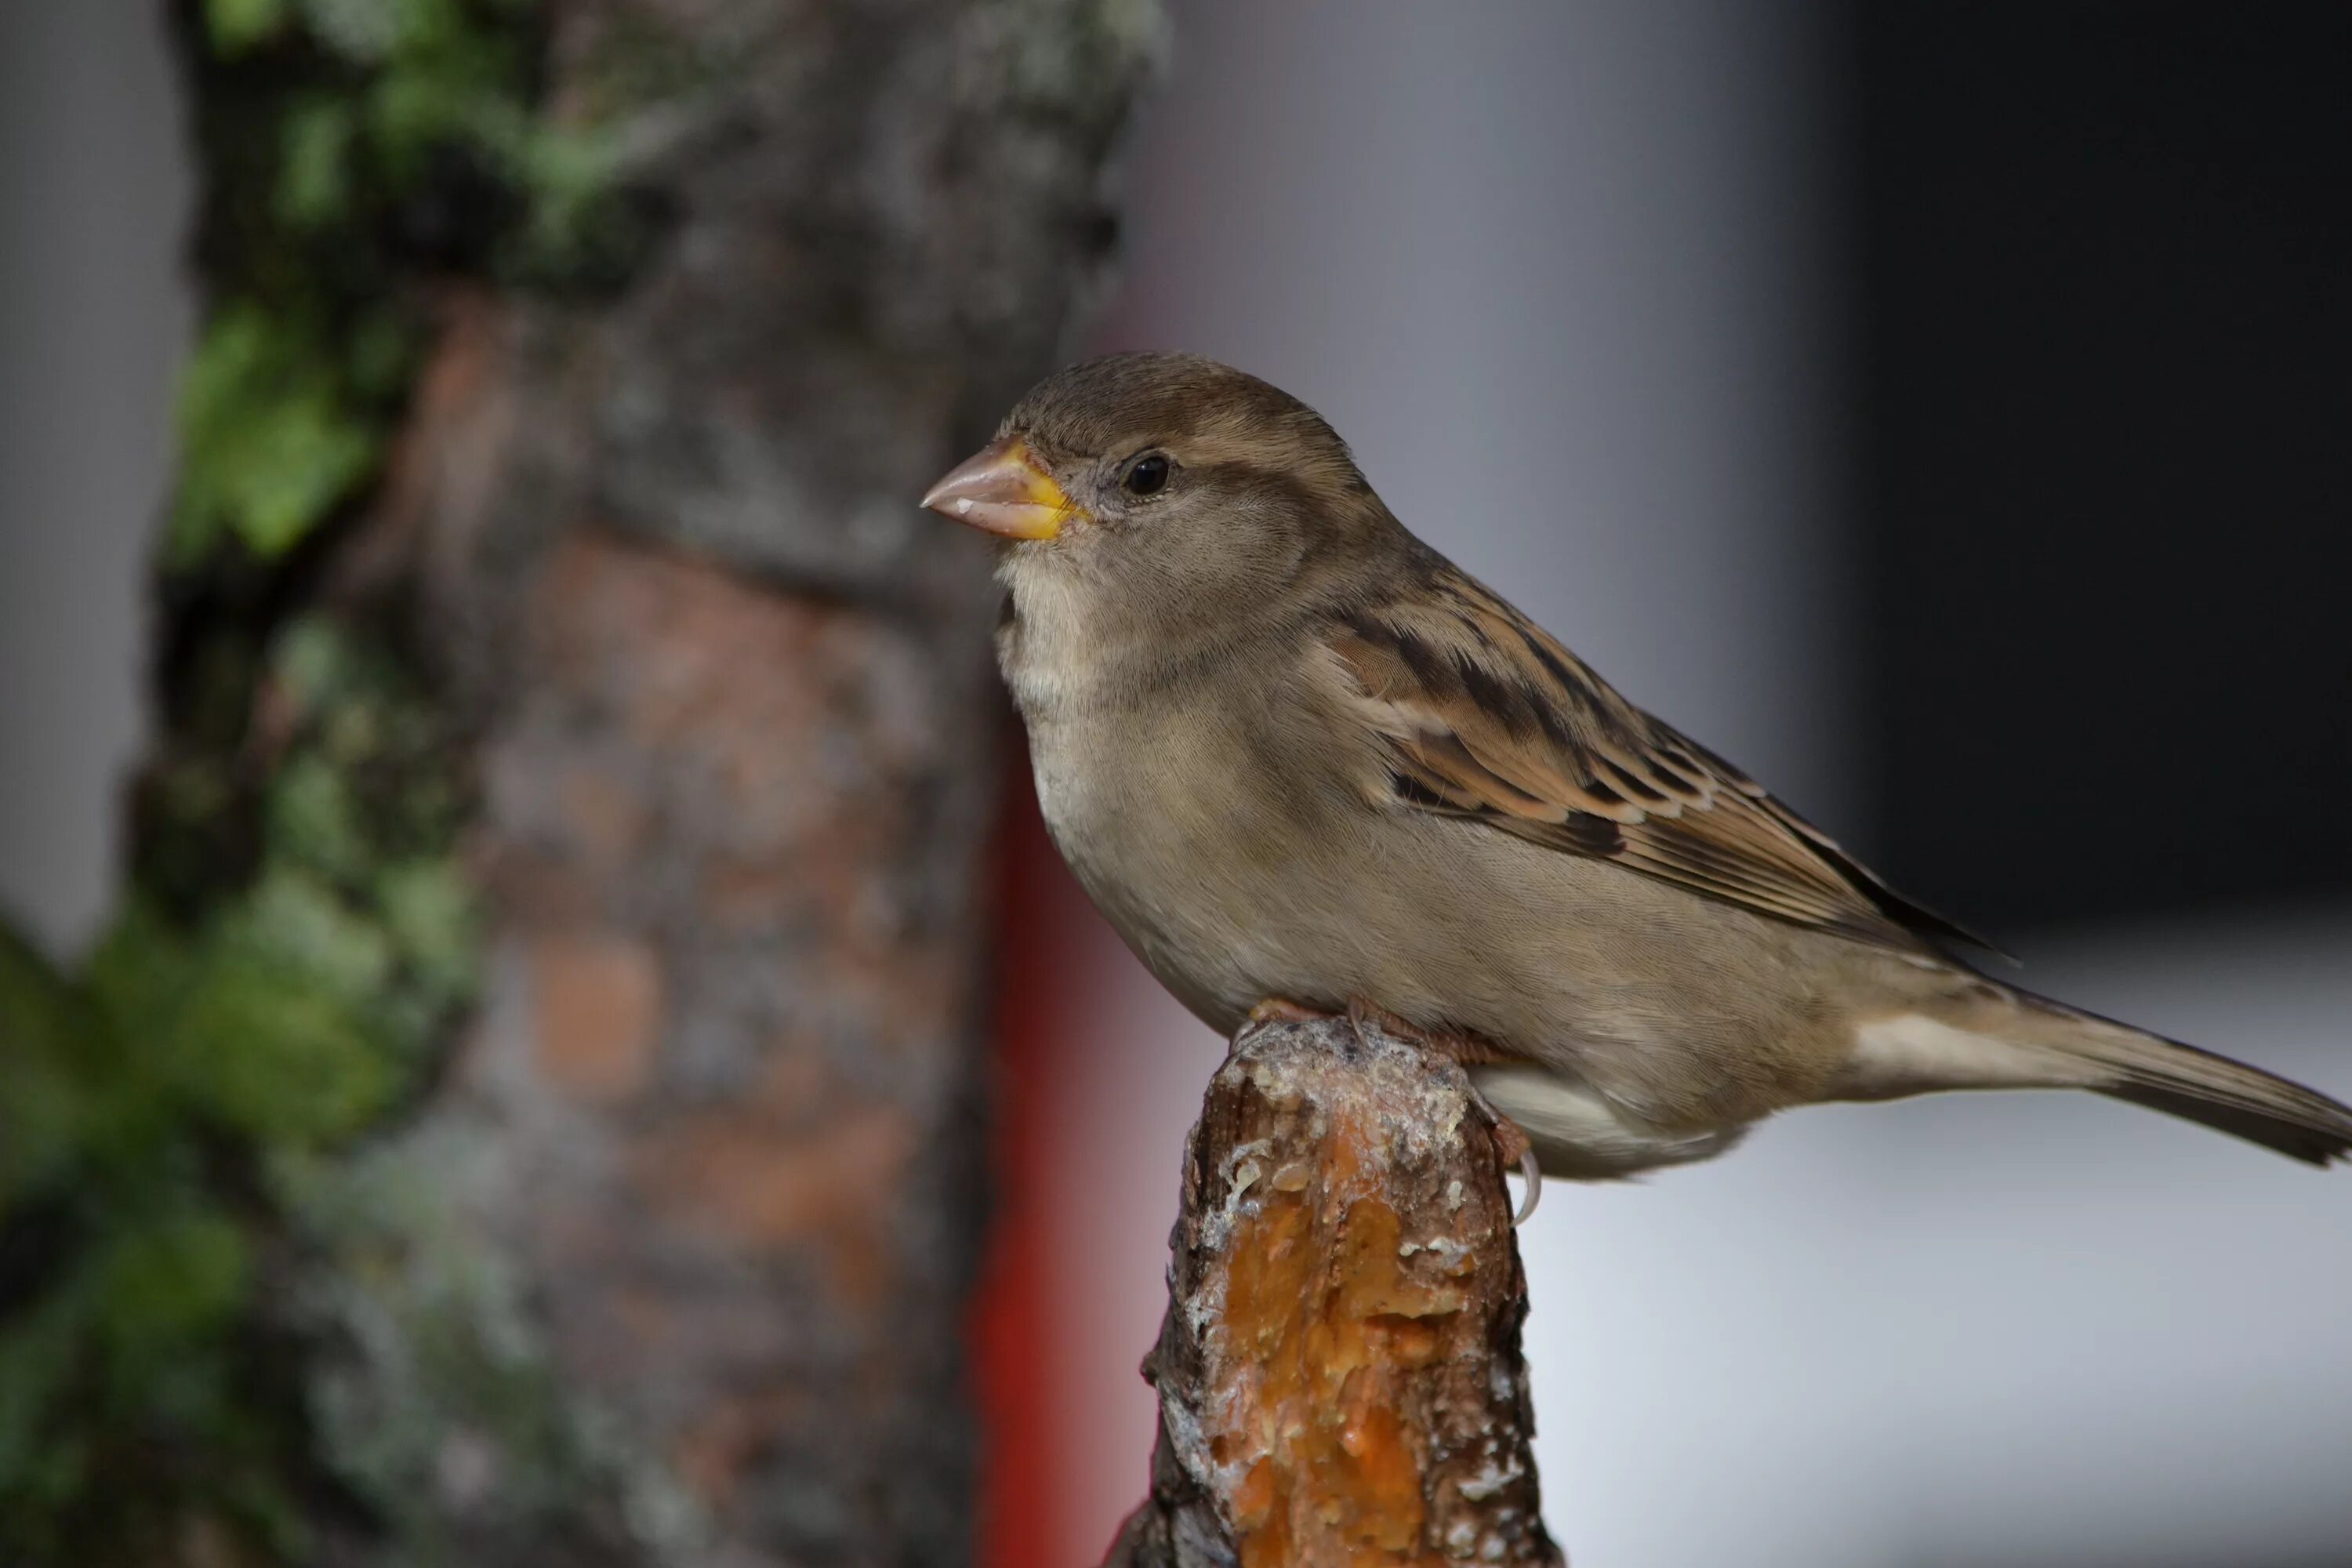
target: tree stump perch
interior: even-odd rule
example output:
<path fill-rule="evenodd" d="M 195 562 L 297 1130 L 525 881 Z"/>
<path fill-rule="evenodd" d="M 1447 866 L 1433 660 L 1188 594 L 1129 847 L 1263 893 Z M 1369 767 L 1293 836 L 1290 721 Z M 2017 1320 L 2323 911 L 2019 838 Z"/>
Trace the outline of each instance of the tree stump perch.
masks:
<path fill-rule="evenodd" d="M 1161 1399 L 1150 1494 L 1126 1523 L 1104 1568 L 1273 1568 L 1276 1564 L 1487 1564 L 1557 1568 L 1564 1561 L 1542 1527 L 1531 1447 L 1534 1415 L 1519 1344 L 1527 1295 L 1491 1122 L 1460 1065 L 1381 1031 L 1335 1021 L 1247 1027 L 1211 1084 L 1187 1152 L 1180 1217 L 1171 1238 L 1169 1310 L 1143 1372 Z"/>

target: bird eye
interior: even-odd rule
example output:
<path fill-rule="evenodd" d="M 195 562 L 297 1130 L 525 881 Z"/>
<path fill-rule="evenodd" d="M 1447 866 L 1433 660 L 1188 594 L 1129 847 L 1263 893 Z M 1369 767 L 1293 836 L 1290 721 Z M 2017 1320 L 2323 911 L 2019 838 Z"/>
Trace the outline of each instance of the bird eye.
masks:
<path fill-rule="evenodd" d="M 1145 454 L 1130 463 L 1121 479 L 1121 487 L 1128 494 L 1137 497 L 1148 497 L 1158 493 L 1165 488 L 1171 476 L 1171 465 L 1164 455 L 1154 452 Z"/>

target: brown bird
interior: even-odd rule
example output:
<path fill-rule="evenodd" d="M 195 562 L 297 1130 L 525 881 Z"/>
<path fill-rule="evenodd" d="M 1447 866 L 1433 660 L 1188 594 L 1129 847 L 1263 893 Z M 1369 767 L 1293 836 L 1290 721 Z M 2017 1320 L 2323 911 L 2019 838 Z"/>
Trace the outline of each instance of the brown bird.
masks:
<path fill-rule="evenodd" d="M 1545 1173 L 1603 1179 L 1716 1155 L 1766 1115 L 1793 1106 L 1965 1089 L 2079 1088 L 2169 1112 L 2321 1166 L 2352 1151 L 2352 1108 L 2270 1073 L 2066 1006 L 1981 974 L 1946 951 L 1969 934 L 1895 892 L 1824 835 L 1704 745 L 1629 703 L 1552 637 L 1405 530 L 1364 479 L 1344 442 L 1306 405 L 1256 378 L 1197 356 L 1153 353 L 1098 359 L 1055 374 L 1022 399 L 990 446 L 940 480 L 922 505 L 1005 539 L 1000 663 L 1028 730 L 1037 795 L 1054 839 L 1090 896 L 1150 969 L 1208 1026 L 1228 1035 L 1254 1013 L 1381 1013 L 1465 1057 L 1491 1104 L 1524 1130 Z"/>

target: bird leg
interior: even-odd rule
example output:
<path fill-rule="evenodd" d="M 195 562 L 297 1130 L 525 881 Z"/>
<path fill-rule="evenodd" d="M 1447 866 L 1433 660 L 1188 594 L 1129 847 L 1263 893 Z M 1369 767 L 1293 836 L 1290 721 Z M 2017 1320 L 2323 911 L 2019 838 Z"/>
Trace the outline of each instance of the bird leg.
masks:
<path fill-rule="evenodd" d="M 1358 996 L 1349 1001 L 1346 1016 L 1360 1044 L 1367 1025 L 1450 1057 L 1465 1064 L 1507 1059 L 1505 1055 L 1474 1036 L 1454 1031 L 1424 1029 Z M 1468 1093 L 1486 1119 L 1498 1156 L 1507 1166 L 1516 1165 L 1523 1177 L 1526 1196 L 1512 1221 L 1514 1229 L 1524 1225 L 1537 1210 L 1543 1179 L 1529 1137 L 1514 1121 L 1496 1108 L 1474 1081 L 1467 1081 Z"/>
<path fill-rule="evenodd" d="M 1286 997 L 1268 996 L 1258 1003 L 1248 1012 L 1244 1027 L 1255 1027 L 1273 1023 L 1305 1024 L 1330 1020 L 1341 1015 L 1309 1007 Z"/>
<path fill-rule="evenodd" d="M 1312 1007 L 1286 997 L 1269 996 L 1257 1003 L 1246 1016 L 1245 1028 L 1276 1023 L 1306 1024 L 1344 1016 L 1361 1045 L 1369 1043 L 1364 1037 L 1369 1026 L 1466 1064 L 1510 1059 L 1507 1055 L 1467 1033 L 1423 1028 L 1360 997 L 1350 997 L 1343 1015 Z M 1533 1215 L 1539 1201 L 1543 1178 L 1531 1142 L 1523 1129 L 1492 1104 L 1473 1080 L 1466 1083 L 1469 1095 L 1487 1121 L 1497 1155 L 1507 1166 L 1517 1166 L 1525 1183 L 1525 1197 L 1511 1223 L 1516 1229 Z"/>
<path fill-rule="evenodd" d="M 1496 1108 L 1473 1080 L 1468 1084 L 1470 1095 L 1490 1120 L 1491 1131 L 1499 1156 L 1507 1163 L 1516 1163 L 1522 1176 L 1525 1188 L 1523 1200 L 1511 1223 L 1515 1229 L 1524 1225 L 1537 1210 L 1542 1188 L 1542 1173 L 1529 1137 L 1513 1120 Z"/>

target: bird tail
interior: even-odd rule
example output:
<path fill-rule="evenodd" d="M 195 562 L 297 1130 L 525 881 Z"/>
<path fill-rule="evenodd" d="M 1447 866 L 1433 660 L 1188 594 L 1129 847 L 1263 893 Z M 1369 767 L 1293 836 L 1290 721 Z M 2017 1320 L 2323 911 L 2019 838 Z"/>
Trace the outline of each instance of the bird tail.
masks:
<path fill-rule="evenodd" d="M 2318 1167 L 2352 1156 L 2352 1107 L 2275 1074 L 2024 992 L 1984 983 L 1966 1006 L 1907 1014 L 1864 1026 L 1856 1050 L 1849 1098 L 1875 1099 L 1939 1089 L 2077 1087 L 2205 1125 Z"/>

